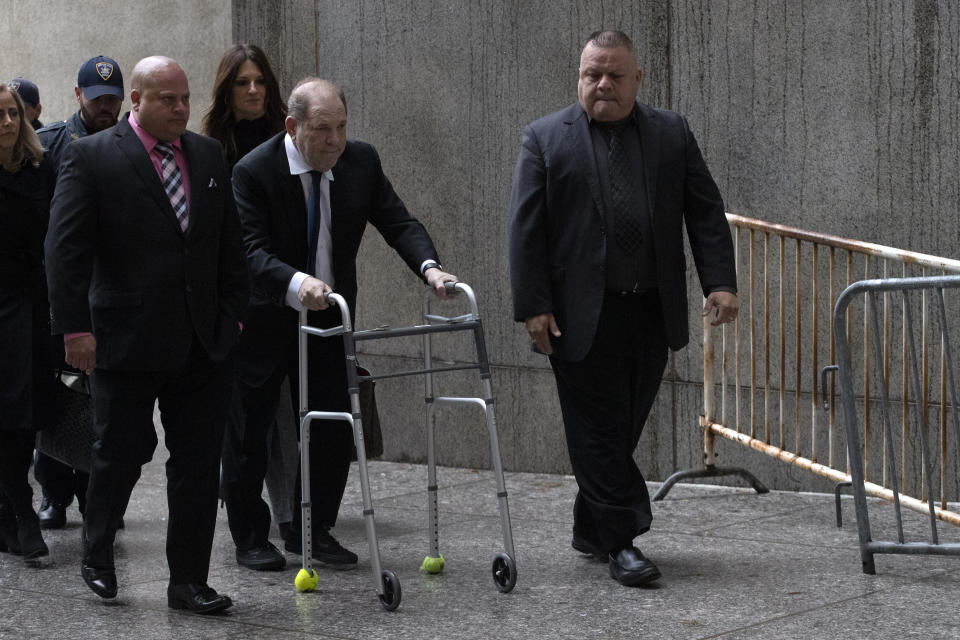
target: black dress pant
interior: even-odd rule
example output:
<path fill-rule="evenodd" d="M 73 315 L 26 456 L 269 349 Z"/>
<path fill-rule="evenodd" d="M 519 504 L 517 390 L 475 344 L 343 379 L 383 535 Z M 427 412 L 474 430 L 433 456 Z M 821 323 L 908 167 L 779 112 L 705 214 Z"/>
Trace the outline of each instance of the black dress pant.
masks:
<path fill-rule="evenodd" d="M 579 490 L 574 505 L 574 532 L 597 547 L 609 551 L 630 546 L 634 537 L 648 531 L 652 518 L 649 497 L 644 478 L 632 457 L 657 393 L 668 357 L 658 293 L 652 292 L 624 297 L 609 292 L 605 297 L 593 346 L 582 361 L 570 362 L 554 357 L 550 359 L 555 375 L 570 459 Z"/>
<path fill-rule="evenodd" d="M 33 430 L 17 429 L 0 430 L 0 506 L 9 514 L 22 517 L 34 513 L 32 498 L 33 492 L 28 480 L 28 474 L 37 433 Z"/>
<path fill-rule="evenodd" d="M 76 495 L 78 503 L 78 509 L 82 515 L 85 511 L 86 493 L 90 475 L 84 471 L 76 469 L 38 451 L 34 461 L 34 476 L 41 489 L 46 500 L 61 507 L 69 506 Z"/>
<path fill-rule="evenodd" d="M 272 371 L 263 383 L 255 385 L 245 383 L 243 374 L 238 375 L 224 444 L 222 493 L 226 504 L 231 533 L 239 550 L 262 546 L 269 539 L 270 511 L 262 496 L 268 458 L 268 441 L 275 423 L 282 382 L 288 376 L 294 413 L 299 416 L 299 365 L 295 352 L 292 357 Z M 312 422 L 310 446 L 310 479 L 313 526 L 330 528 L 335 525 L 346 483 L 353 451 L 353 435 L 346 421 L 324 421 Z M 310 410 L 350 412 L 342 336 L 327 338 L 310 337 L 308 344 L 308 404 Z M 336 308 L 311 314 L 311 323 L 318 326 L 334 326 L 340 324 L 340 312 Z M 298 473 L 292 529 L 299 533 L 301 520 L 301 481 Z"/>
<path fill-rule="evenodd" d="M 91 378 L 96 434 L 84 525 L 84 562 L 95 567 L 112 567 L 115 535 L 141 471 L 142 465 L 151 460 L 158 441 L 153 421 L 154 403 L 158 399 L 165 445 L 170 455 L 166 464 L 168 511 L 166 550 L 171 584 L 206 583 L 216 519 L 219 464 L 229 393 L 228 370 L 224 363 L 212 363 L 195 339 L 188 361 L 181 370 L 174 372 L 141 372 L 96 370 Z"/>

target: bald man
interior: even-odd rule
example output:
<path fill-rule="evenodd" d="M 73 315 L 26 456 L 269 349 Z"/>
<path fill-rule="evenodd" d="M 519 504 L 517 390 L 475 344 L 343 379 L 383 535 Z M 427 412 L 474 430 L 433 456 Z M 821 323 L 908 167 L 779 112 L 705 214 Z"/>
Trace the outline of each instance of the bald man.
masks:
<path fill-rule="evenodd" d="M 96 436 L 83 533 L 82 578 L 99 597 L 114 598 L 118 591 L 113 552 L 115 534 L 143 465 L 151 459 L 157 442 L 153 418 L 154 403 L 158 401 L 170 460 L 166 463 L 169 512 L 166 549 L 169 567 L 168 606 L 208 614 L 232 606 L 231 600 L 206 585 L 215 524 L 220 453 L 230 381 L 224 359 L 239 337 L 241 315 L 248 301 L 249 282 L 227 166 L 219 143 L 185 130 L 190 113 L 188 81 L 180 65 L 166 57 L 141 59 L 132 71 L 131 111 L 114 127 L 76 141 L 65 149 L 52 208 L 46 255 L 54 333 L 64 335 L 66 362 L 91 374 Z"/>

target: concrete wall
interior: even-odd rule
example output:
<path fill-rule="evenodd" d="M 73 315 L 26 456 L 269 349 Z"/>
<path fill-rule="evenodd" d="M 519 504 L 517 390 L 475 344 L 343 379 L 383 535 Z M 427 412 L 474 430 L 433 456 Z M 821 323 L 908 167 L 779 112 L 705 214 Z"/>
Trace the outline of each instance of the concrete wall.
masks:
<path fill-rule="evenodd" d="M 302 75 L 318 74 L 343 86 L 350 108 L 350 135 L 376 144 L 397 191 L 433 234 L 446 267 L 474 286 L 480 299 L 492 361 L 502 450 L 508 469 L 568 471 L 556 394 L 545 359 L 531 354 L 522 328 L 512 321 L 507 261 L 507 220 L 511 174 L 524 123 L 574 101 L 578 55 L 585 37 L 597 27 L 619 27 L 634 37 L 645 73 L 641 100 L 687 114 L 731 211 L 783 224 L 935 254 L 957 255 L 956 213 L 960 199 L 958 183 L 960 9 L 953 3 L 928 1 L 859 3 L 722 0 L 707 2 L 678 1 L 520 2 L 493 0 L 476 3 L 278 0 L 267 2 L 234 1 L 234 39 L 260 42 L 278 64 L 286 90 Z M 650 478 L 663 478 L 676 468 L 700 465 L 701 349 L 695 344 L 675 355 L 637 455 Z M 361 250 L 360 326 L 416 322 L 421 288 L 374 232 Z M 422 391 L 418 381 L 386 381 L 378 389 L 388 457 L 403 460 L 424 459 Z M 452 413 L 441 428 L 439 460 L 449 464 L 486 466 L 490 459 L 479 415 Z M 825 489 L 827 483 L 732 445 L 719 445 L 723 464 L 743 462 L 776 487 Z M 418 342 L 365 345 L 367 366 L 379 371 L 408 367 L 419 353 Z M 448 350 L 451 360 L 470 355 L 464 344 Z M 689 285 L 694 301 L 700 290 L 692 274 Z M 691 327 L 699 326 L 696 310 L 691 310 Z"/>
<path fill-rule="evenodd" d="M 655 0 L 564 2 L 486 0 L 468 3 L 357 0 L 209 0 L 139 5 L 8 0 L 0 27 L 0 79 L 23 74 L 40 84 L 45 122 L 69 116 L 76 108 L 72 90 L 80 62 L 101 52 L 117 59 L 126 74 L 142 56 L 161 52 L 178 59 L 186 69 L 194 96 L 191 128 L 198 129 L 220 54 L 231 42 L 258 42 L 269 54 L 286 95 L 300 76 L 316 74 L 340 83 L 348 96 L 351 136 L 376 144 L 397 191 L 432 232 L 446 267 L 474 286 L 480 300 L 492 362 L 502 451 L 507 468 L 550 471 L 569 470 L 552 377 L 543 358 L 530 354 L 522 328 L 512 321 L 507 263 L 507 210 L 511 175 L 524 123 L 574 101 L 578 55 L 586 34 L 599 27 L 619 27 L 634 37 L 644 72 L 643 101 L 686 113 L 732 212 L 812 230 L 956 257 L 960 120 L 960 8 L 954 3 L 928 0 L 837 3 L 829 0 L 711 1 Z M 701 435 L 695 421 L 701 405 L 701 349 L 695 343 L 674 356 L 637 455 L 650 478 L 663 478 L 677 467 L 698 466 Z M 361 249 L 360 327 L 417 323 L 421 286 L 373 231 Z M 422 385 L 416 380 L 382 381 L 378 390 L 388 458 L 415 461 L 424 459 Z M 490 460 L 480 416 L 452 410 L 441 416 L 440 460 L 446 464 L 487 466 Z M 732 445 L 720 445 L 722 463 L 743 462 L 776 487 L 824 489 L 826 483 Z M 364 362 L 377 372 L 408 368 L 421 351 L 418 341 L 365 344 Z M 439 346 L 450 360 L 468 357 L 470 344 Z M 443 392 L 473 389 L 460 375 Z M 691 298 L 699 289 L 691 275 Z"/>
<path fill-rule="evenodd" d="M 185 69 L 191 89 L 192 101 L 190 128 L 198 132 L 203 109 L 208 105 L 216 69 L 223 51 L 231 44 L 230 26 L 231 8 L 229 0 L 176 0 L 154 3 L 129 3 L 94 0 L 79 2 L 68 0 L 4 0 L 0 32 L 0 80 L 5 81 L 21 74 L 38 84 L 43 110 L 41 120 L 46 124 L 67 118 L 79 108 L 74 93 L 79 67 L 84 61 L 97 55 L 106 55 L 116 60 L 124 74 L 127 96 L 122 111 L 129 111 L 130 72 L 137 61 L 149 55 L 162 54 L 175 58 Z"/>

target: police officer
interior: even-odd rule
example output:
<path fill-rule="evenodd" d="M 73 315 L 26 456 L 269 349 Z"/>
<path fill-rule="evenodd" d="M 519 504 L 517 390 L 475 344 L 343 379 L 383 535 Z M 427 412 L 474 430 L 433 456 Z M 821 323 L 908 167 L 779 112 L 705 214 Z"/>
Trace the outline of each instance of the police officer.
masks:
<path fill-rule="evenodd" d="M 43 126 L 39 119 L 42 111 L 42 106 L 40 103 L 39 90 L 36 84 L 26 78 L 20 77 L 16 77 L 8 83 L 9 87 L 17 91 L 24 104 L 24 115 L 26 120 L 30 122 L 34 130 L 42 128 Z"/>
<path fill-rule="evenodd" d="M 111 127 L 117 123 L 124 96 L 123 78 L 120 68 L 113 59 L 103 56 L 98 56 L 85 61 L 79 71 L 75 93 L 79 106 L 78 111 L 66 120 L 50 124 L 37 132 L 46 154 L 57 172 L 66 145 L 77 139 Z M 39 516 L 41 528 L 48 529 L 63 528 L 66 523 L 66 509 L 76 495 L 79 510 L 82 514 L 85 509 L 89 473 L 74 469 L 38 451 L 34 471 L 35 477 L 42 490 L 43 497 Z M 54 338 L 53 344 L 63 350 L 62 340 Z"/>
<path fill-rule="evenodd" d="M 68 119 L 51 124 L 37 131 L 46 153 L 57 170 L 65 146 L 71 141 L 116 125 L 124 96 L 123 78 L 119 67 L 113 59 L 103 56 L 97 56 L 86 61 L 80 68 L 75 93 L 80 109 Z"/>

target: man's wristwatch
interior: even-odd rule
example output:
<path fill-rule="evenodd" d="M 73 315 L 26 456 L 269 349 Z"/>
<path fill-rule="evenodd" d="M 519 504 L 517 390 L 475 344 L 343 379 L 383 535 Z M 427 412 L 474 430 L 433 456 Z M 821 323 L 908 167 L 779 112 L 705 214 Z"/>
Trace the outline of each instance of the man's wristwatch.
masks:
<path fill-rule="evenodd" d="M 442 270 L 441 266 L 438 262 L 431 260 L 424 262 L 421 271 L 421 275 L 425 275 L 425 273 L 428 269 L 435 268 Z"/>

